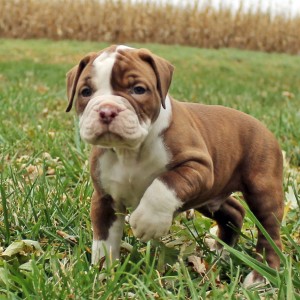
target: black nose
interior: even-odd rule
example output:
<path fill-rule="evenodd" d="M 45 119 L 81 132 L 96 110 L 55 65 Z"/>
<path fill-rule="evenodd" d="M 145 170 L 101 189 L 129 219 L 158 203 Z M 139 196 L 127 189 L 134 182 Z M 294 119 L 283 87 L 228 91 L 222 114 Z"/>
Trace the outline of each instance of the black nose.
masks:
<path fill-rule="evenodd" d="M 100 121 L 105 124 L 109 124 L 117 117 L 119 112 L 117 108 L 112 106 L 104 106 L 99 109 L 99 111 Z"/>

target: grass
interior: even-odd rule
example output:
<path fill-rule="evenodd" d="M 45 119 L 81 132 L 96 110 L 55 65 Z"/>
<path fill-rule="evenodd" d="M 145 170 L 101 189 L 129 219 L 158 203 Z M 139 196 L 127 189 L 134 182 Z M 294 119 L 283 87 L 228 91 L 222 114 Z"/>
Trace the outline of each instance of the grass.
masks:
<path fill-rule="evenodd" d="M 162 240 L 144 244 L 134 238 L 127 224 L 125 231 L 121 262 L 106 271 L 90 267 L 90 248 L 92 235 L 89 214 L 89 202 L 92 191 L 87 162 L 89 148 L 80 141 L 74 113 L 66 114 L 65 73 L 87 52 L 105 47 L 103 43 L 69 41 L 53 42 L 46 40 L 28 41 L 1 39 L 0 44 L 0 119 L 0 195 L 0 299 L 206 299 L 259 299 L 300 299 L 299 199 L 300 177 L 299 121 L 300 79 L 299 67 L 300 57 L 229 49 L 209 50 L 176 46 L 164 46 L 155 44 L 137 45 L 148 48 L 171 61 L 176 67 L 171 93 L 175 98 L 211 104 L 221 104 L 239 109 L 256 117 L 266 124 L 276 135 L 286 155 L 285 181 L 286 201 L 285 216 L 282 226 L 282 236 L 284 247 L 281 272 L 276 272 L 252 259 L 255 236 L 254 225 L 258 221 L 248 212 L 243 230 L 243 235 L 235 249 L 225 246 L 231 254 L 231 261 L 225 262 L 207 249 L 203 241 L 206 234 L 213 224 L 198 214 L 196 220 L 189 220 L 180 215 L 175 221 L 169 236 Z M 262 272 L 271 282 L 265 287 L 245 291 L 239 283 L 249 271 L 249 266 Z M 99 274 L 105 279 L 99 280 Z"/>
<path fill-rule="evenodd" d="M 261 9 L 262 3 L 256 8 L 250 6 L 246 9 L 243 0 L 238 1 L 239 8 L 234 12 L 225 4 L 216 7 L 211 0 L 195 1 L 186 1 L 178 5 L 174 5 L 174 1 L 170 0 L 163 1 L 143 0 L 132 1 L 128 0 L 113 1 L 109 0 L 54 0 L 50 1 L 42 0 L 0 0 L 1 19 L 0 24 L 0 37 L 13 38 L 45 38 L 57 40 L 66 39 L 101 41 L 112 43 L 122 43 L 130 41 L 144 43 L 149 41 L 166 44 L 176 44 L 210 48 L 230 47 L 271 52 L 284 52 L 298 54 L 300 50 L 299 30 L 300 24 L 300 14 L 292 17 L 287 10 L 278 15 L 273 15 L 269 2 L 269 10 Z"/>

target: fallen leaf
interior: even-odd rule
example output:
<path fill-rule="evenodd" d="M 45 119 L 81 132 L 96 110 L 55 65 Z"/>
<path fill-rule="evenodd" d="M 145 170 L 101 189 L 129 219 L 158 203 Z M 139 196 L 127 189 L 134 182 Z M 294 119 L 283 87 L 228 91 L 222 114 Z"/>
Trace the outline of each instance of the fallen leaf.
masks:
<path fill-rule="evenodd" d="M 53 139 L 54 138 L 56 133 L 54 132 L 56 131 L 49 131 L 48 133 L 49 137 Z"/>
<path fill-rule="evenodd" d="M 40 255 L 44 252 L 37 241 L 29 240 L 22 240 L 20 241 L 16 241 L 9 245 L 5 250 L 5 251 L 0 254 L 0 256 L 7 257 L 11 257 L 15 255 L 27 256 L 29 254 L 33 254 Z"/>
<path fill-rule="evenodd" d="M 282 96 L 288 98 L 288 99 L 292 99 L 296 96 L 294 94 L 288 91 L 283 91 L 282 94 Z"/>
<path fill-rule="evenodd" d="M 194 255 L 190 255 L 187 260 L 189 265 L 192 266 L 193 270 L 199 274 L 203 276 L 206 272 L 207 271 L 206 266 L 204 262 L 200 257 Z"/>
<path fill-rule="evenodd" d="M 27 271 L 31 271 L 33 270 L 31 262 L 32 264 L 32 262 L 30 259 L 29 261 L 25 263 L 20 265 L 19 268 L 21 270 Z"/>
<path fill-rule="evenodd" d="M 298 204 L 296 196 L 294 190 L 292 186 L 288 186 L 288 190 L 285 194 L 286 200 L 287 200 L 285 216 L 287 214 L 290 208 L 294 209 L 298 208 Z"/>
<path fill-rule="evenodd" d="M 77 239 L 76 240 L 75 236 L 72 236 L 62 231 L 58 230 L 57 233 L 57 234 L 66 240 L 70 243 L 74 245 L 74 244 L 78 244 Z"/>
<path fill-rule="evenodd" d="M 47 176 L 50 176 L 55 175 L 56 172 L 55 169 L 49 167 L 46 173 Z"/>

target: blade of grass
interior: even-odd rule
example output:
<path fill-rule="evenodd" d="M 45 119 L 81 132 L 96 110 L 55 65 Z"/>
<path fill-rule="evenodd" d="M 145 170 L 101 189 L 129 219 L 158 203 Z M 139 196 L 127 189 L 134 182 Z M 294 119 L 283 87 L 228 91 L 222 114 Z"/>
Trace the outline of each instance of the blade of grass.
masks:
<path fill-rule="evenodd" d="M 5 230 L 4 229 L 5 238 L 5 242 L 7 245 L 10 244 L 11 237 L 10 234 L 10 223 L 8 210 L 8 206 L 7 197 L 2 183 L 1 181 L 0 188 L 1 198 L 2 204 L 3 214 Z M 2 182 L 2 177 L 1 180 Z"/>

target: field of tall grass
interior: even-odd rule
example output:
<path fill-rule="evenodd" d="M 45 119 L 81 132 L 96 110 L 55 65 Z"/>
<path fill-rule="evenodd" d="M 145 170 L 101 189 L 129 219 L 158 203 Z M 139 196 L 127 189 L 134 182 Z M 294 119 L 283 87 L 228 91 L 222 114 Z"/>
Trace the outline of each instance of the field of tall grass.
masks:
<path fill-rule="evenodd" d="M 236 48 L 272 52 L 284 52 L 294 54 L 298 54 L 300 50 L 299 30 L 300 26 L 300 16 L 290 17 L 281 15 L 273 16 L 270 11 L 263 12 L 259 9 L 243 9 L 242 0 L 239 9 L 235 12 L 225 7 L 217 9 L 212 6 L 209 1 L 196 1 L 180 6 L 173 5 L 171 0 L 162 2 L 158 1 L 104 0 L 54 0 L 50 1 L 42 0 L 0 0 L 0 37 L 13 38 L 45 38 L 58 40 L 67 39 L 97 41 L 113 43 L 144 42 L 186 45 L 199 47 L 214 48 L 232 47 Z"/>

